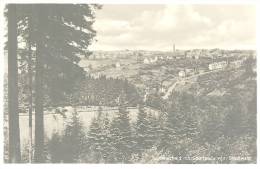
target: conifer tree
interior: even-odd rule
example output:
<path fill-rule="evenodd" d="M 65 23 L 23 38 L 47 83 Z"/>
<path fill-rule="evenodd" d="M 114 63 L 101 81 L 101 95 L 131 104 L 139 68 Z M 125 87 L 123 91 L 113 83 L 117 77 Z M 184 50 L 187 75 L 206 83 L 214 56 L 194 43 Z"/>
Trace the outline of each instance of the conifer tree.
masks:
<path fill-rule="evenodd" d="M 182 139 L 186 137 L 186 131 L 189 132 L 189 126 L 188 121 L 186 124 L 185 122 L 187 114 L 191 112 L 192 97 L 189 93 L 184 93 L 176 92 L 171 95 L 169 99 L 170 99 L 170 103 L 171 103 L 167 109 L 167 114 L 166 118 L 165 123 L 163 126 L 163 132 L 160 145 L 159 147 L 164 151 L 169 151 L 172 153 L 177 154 L 180 149 L 180 144 L 179 144 L 182 140 Z"/>
<path fill-rule="evenodd" d="M 114 118 L 110 127 L 111 143 L 112 148 L 113 146 L 113 153 L 112 151 L 113 157 L 113 161 L 116 162 L 121 162 L 128 163 L 131 156 L 133 144 L 131 127 L 130 124 L 129 113 L 124 105 L 120 105 L 119 107 L 119 111 L 116 117 Z"/>
<path fill-rule="evenodd" d="M 55 132 L 52 136 L 48 143 L 48 148 L 50 156 L 50 161 L 53 163 L 60 163 L 62 160 L 62 156 L 63 156 L 62 154 L 63 152 L 62 148 L 63 150 L 62 143 L 62 138 L 59 134 Z"/>
<path fill-rule="evenodd" d="M 109 162 L 111 158 L 110 155 L 111 150 L 112 152 L 111 145 L 111 138 L 109 129 L 110 125 L 110 121 L 108 117 L 108 114 L 106 113 L 102 120 L 102 135 L 103 139 L 102 139 L 103 141 L 101 145 L 102 162 L 107 163 L 105 162 Z"/>
<path fill-rule="evenodd" d="M 87 137 L 88 144 L 90 153 L 93 157 L 91 158 L 96 162 L 98 163 L 100 161 L 101 157 L 102 142 L 104 142 L 102 135 L 102 130 L 100 120 L 100 118 L 95 117 L 92 121 L 92 123 L 91 123 Z"/>
<path fill-rule="evenodd" d="M 194 139 L 197 138 L 197 137 L 199 133 L 198 125 L 196 119 L 191 115 L 193 114 L 187 114 L 185 118 L 184 127 L 183 131 L 186 138 Z"/>
<path fill-rule="evenodd" d="M 18 33 L 21 37 L 29 46 L 34 47 L 34 51 L 25 51 L 30 49 L 23 49 L 23 56 L 30 55 L 29 57 L 22 57 L 23 61 L 34 55 L 34 57 L 28 64 L 32 64 L 32 60 L 35 60 L 35 65 L 30 65 L 32 69 L 31 69 L 29 77 L 35 75 L 35 109 L 36 113 L 35 120 L 35 151 L 34 155 L 35 162 L 44 162 L 43 156 L 44 146 L 44 135 L 43 110 L 46 105 L 46 98 L 50 99 L 47 104 L 54 106 L 65 102 L 66 96 L 74 91 L 74 84 L 84 77 L 84 70 L 77 65 L 80 60 L 80 56 L 86 56 L 90 54 L 88 47 L 96 34 L 92 27 L 95 20 L 94 11 L 100 7 L 99 5 L 77 4 L 31 4 L 29 5 L 21 4 L 16 5 L 18 10 L 17 17 L 18 15 L 17 24 L 19 22 Z"/>
<path fill-rule="evenodd" d="M 147 135 L 148 137 L 146 143 L 147 141 L 148 148 L 152 148 L 152 147 L 157 145 L 161 134 L 160 131 L 161 131 L 160 118 L 155 115 L 150 114 L 152 113 L 147 113 L 147 117 L 148 125 Z"/>
<path fill-rule="evenodd" d="M 9 137 L 9 162 L 12 163 L 16 163 L 21 161 L 20 140 L 19 116 L 18 105 L 18 73 L 17 52 L 17 47 L 18 43 L 17 38 L 17 16 L 18 16 L 17 12 L 17 8 L 15 4 L 10 4 L 7 6 L 8 10 L 7 16 L 8 20 L 8 74 L 8 103 Z"/>
<path fill-rule="evenodd" d="M 80 161 L 81 160 L 83 155 L 86 142 L 86 137 L 82 123 L 79 119 L 79 117 L 76 111 L 73 114 L 73 116 L 71 122 L 67 123 L 62 140 L 62 145 L 63 149 L 62 157 L 63 162 L 67 163 L 71 163 Z"/>
<path fill-rule="evenodd" d="M 143 105 L 139 105 L 138 112 L 137 120 L 136 125 L 136 131 L 135 129 L 136 134 L 135 138 L 136 144 L 135 148 L 137 153 L 140 154 L 146 149 L 148 148 L 146 147 L 150 145 L 148 143 L 147 145 L 148 137 L 148 123 L 147 114 L 144 109 Z"/>

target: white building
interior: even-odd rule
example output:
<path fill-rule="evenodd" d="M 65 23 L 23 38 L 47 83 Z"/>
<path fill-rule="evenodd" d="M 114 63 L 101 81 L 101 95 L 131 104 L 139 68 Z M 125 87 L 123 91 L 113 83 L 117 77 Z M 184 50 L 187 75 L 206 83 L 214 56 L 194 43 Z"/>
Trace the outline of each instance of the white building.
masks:
<path fill-rule="evenodd" d="M 161 86 L 160 88 L 160 92 L 163 93 L 167 92 L 166 91 L 165 87 Z"/>
<path fill-rule="evenodd" d="M 180 77 L 185 77 L 186 75 L 185 71 L 181 70 L 181 72 L 180 70 L 178 74 L 179 76 Z"/>
<path fill-rule="evenodd" d="M 157 56 L 151 59 L 150 60 L 151 63 L 154 63 L 158 61 L 158 57 Z"/>
<path fill-rule="evenodd" d="M 121 65 L 118 61 L 115 65 L 116 68 L 120 68 Z"/>
<path fill-rule="evenodd" d="M 226 68 L 227 64 L 227 62 L 226 61 L 222 61 L 220 62 L 216 62 L 209 64 L 208 69 L 209 67 L 209 70 L 223 69 Z"/>
<path fill-rule="evenodd" d="M 145 64 L 149 64 L 150 62 L 148 58 L 145 58 L 143 62 Z"/>
<path fill-rule="evenodd" d="M 158 57 L 157 56 L 153 58 L 145 58 L 143 62 L 145 64 L 149 64 L 154 63 L 158 61 Z"/>

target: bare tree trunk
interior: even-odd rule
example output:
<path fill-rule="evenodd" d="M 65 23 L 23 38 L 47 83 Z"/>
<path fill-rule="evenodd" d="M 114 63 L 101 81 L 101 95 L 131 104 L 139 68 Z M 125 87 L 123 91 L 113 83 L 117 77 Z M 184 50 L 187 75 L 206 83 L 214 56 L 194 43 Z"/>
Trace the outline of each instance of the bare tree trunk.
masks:
<path fill-rule="evenodd" d="M 44 161 L 44 125 L 43 104 L 43 95 L 44 93 L 42 92 L 43 88 L 43 65 L 44 49 L 43 36 L 44 32 L 43 27 L 44 18 L 43 13 L 44 13 L 42 7 L 44 5 L 40 4 L 42 5 L 34 5 L 37 6 L 37 11 L 35 12 L 38 16 L 36 17 L 39 18 L 38 23 L 39 27 L 38 28 L 37 40 L 36 45 L 36 70 L 35 81 L 36 85 L 35 92 L 35 150 L 34 159 L 36 163 L 43 163 Z M 32 9 L 35 10 L 35 8 Z"/>
<path fill-rule="evenodd" d="M 32 116 L 33 102 L 33 98 L 32 89 L 33 91 L 32 84 L 32 53 L 31 44 L 31 40 L 32 30 L 31 32 L 32 26 L 32 8 L 31 10 L 28 21 L 29 34 L 28 43 L 29 56 L 28 61 L 28 73 L 29 77 L 28 81 L 29 87 L 29 161 L 31 164 L 32 160 L 33 154 L 32 148 L 33 146 L 32 137 Z M 30 5 L 31 7 L 33 6 L 31 5 Z"/>
<path fill-rule="evenodd" d="M 12 4 L 9 4 L 8 7 L 8 98 L 9 120 L 9 162 L 12 163 L 17 163 L 21 161 L 20 146 L 20 136 L 19 121 L 18 100 L 18 82 L 17 49 L 17 26 L 16 9 L 16 5 Z"/>

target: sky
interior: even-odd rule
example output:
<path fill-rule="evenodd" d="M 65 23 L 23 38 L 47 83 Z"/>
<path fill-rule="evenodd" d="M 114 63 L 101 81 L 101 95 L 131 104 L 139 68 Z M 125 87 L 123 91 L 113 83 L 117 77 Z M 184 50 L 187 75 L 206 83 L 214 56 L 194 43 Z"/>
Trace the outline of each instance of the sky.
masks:
<path fill-rule="evenodd" d="M 177 49 L 211 48 L 236 49 L 256 49 L 256 10 L 254 5 L 247 5 L 243 4 L 237 5 L 213 5 L 207 4 L 201 5 L 183 4 L 171 4 L 169 5 L 103 5 L 102 9 L 97 11 L 96 16 L 96 21 L 93 26 L 97 32 L 96 41 L 90 47 L 91 50 L 123 50 L 127 49 L 132 50 L 162 50 L 166 51 L 171 49 L 174 43 Z"/>

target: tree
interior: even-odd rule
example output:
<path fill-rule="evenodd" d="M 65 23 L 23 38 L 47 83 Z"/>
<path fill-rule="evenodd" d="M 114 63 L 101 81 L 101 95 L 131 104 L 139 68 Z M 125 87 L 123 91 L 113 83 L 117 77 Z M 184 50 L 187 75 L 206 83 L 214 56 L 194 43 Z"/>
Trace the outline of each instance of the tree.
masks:
<path fill-rule="evenodd" d="M 152 146 L 156 146 L 158 145 L 161 134 L 162 125 L 161 124 L 162 119 L 161 118 L 162 114 L 161 113 L 157 115 L 151 114 L 152 113 L 147 113 L 148 129 L 147 133 L 148 137 L 147 143 L 149 146 L 147 147 L 151 148 Z"/>
<path fill-rule="evenodd" d="M 74 89 L 73 85 L 80 78 L 84 77 L 84 70 L 77 65 L 80 59 L 78 55 L 86 55 L 90 54 L 87 48 L 95 35 L 95 31 L 91 28 L 94 21 L 94 10 L 98 8 L 98 5 L 68 4 L 59 5 L 57 4 L 41 4 L 39 5 L 19 5 L 21 16 L 20 20 L 24 28 L 21 35 L 24 39 L 30 40 L 31 46 L 32 44 L 36 47 L 35 90 L 35 109 L 36 113 L 35 124 L 35 162 L 43 162 L 44 160 L 42 156 L 43 152 L 44 142 L 43 108 L 46 103 L 46 98 L 50 99 L 47 104 L 54 104 L 61 103 L 61 100 L 65 100 L 67 93 L 71 93 Z M 33 23 L 29 25 L 27 21 L 30 16 L 33 16 Z M 27 7 L 32 7 L 31 10 Z M 29 29 L 31 31 L 25 31 Z"/>
<path fill-rule="evenodd" d="M 62 142 L 62 138 L 56 131 L 52 136 L 48 143 L 48 148 L 50 156 L 50 159 L 52 163 L 60 163 L 62 160 L 63 154 L 62 156 L 63 152 Z"/>
<path fill-rule="evenodd" d="M 113 151 L 111 152 L 113 156 L 113 161 L 116 162 L 121 162 L 125 163 L 129 162 L 130 158 L 131 158 L 132 148 L 133 144 L 131 127 L 130 125 L 129 112 L 127 111 L 125 106 L 121 104 L 119 107 L 119 111 L 116 117 L 114 118 L 110 127 L 111 143 L 112 148 L 113 146 Z"/>
<path fill-rule="evenodd" d="M 36 113 L 35 124 L 35 162 L 43 162 L 42 154 L 44 141 L 43 107 L 47 104 L 54 104 L 61 103 L 65 100 L 67 95 L 75 90 L 74 85 L 80 78 L 84 77 L 84 70 L 77 65 L 80 59 L 79 55 L 86 56 L 90 54 L 88 51 L 88 47 L 96 33 L 92 28 L 95 18 L 94 11 L 100 8 L 100 5 L 75 4 L 40 4 L 28 5 L 21 4 L 16 5 L 18 13 L 17 22 L 19 24 L 18 31 L 19 36 L 29 45 L 28 49 L 22 49 L 21 56 L 27 56 L 21 58 L 21 62 L 27 62 L 29 66 L 27 67 L 33 67 L 30 60 L 33 52 L 36 61 L 35 69 L 28 70 L 29 78 L 33 77 L 32 71 L 35 71 L 35 109 Z M 31 51 L 31 46 L 35 47 L 36 51 Z M 30 85 L 31 80 L 27 81 Z M 32 112 L 30 108 L 28 112 Z"/>
<path fill-rule="evenodd" d="M 155 145 L 159 135 L 159 130 L 160 128 L 158 119 L 151 114 L 146 112 L 144 109 L 143 105 L 139 105 L 139 110 L 138 114 L 137 119 L 135 130 L 135 143 L 136 141 L 135 149 L 135 153 L 136 153 L 140 156 L 145 150 L 149 149 L 154 145 Z"/>
<path fill-rule="evenodd" d="M 193 140 L 196 139 L 199 133 L 198 124 L 195 117 L 193 116 L 192 112 L 188 112 L 191 114 L 187 114 L 185 117 L 184 128 L 183 130 L 185 134 L 185 137 L 189 138 Z"/>
<path fill-rule="evenodd" d="M 134 155 L 131 159 L 131 162 L 135 163 L 148 164 L 157 164 L 162 162 L 161 156 L 162 157 L 164 157 L 164 153 L 163 155 L 160 151 L 158 151 L 156 147 L 151 147 L 151 148 L 146 150 L 141 154 L 141 158 L 136 158 Z"/>
<path fill-rule="evenodd" d="M 61 157 L 63 162 L 67 163 L 71 163 L 76 162 L 81 160 L 85 152 L 84 151 L 86 143 L 86 135 L 84 131 L 84 128 L 82 123 L 79 119 L 77 112 L 75 111 L 73 114 L 71 122 L 67 123 L 62 140 L 62 152 Z"/>
<path fill-rule="evenodd" d="M 183 143 L 187 141 L 192 140 L 197 136 L 198 132 L 198 128 L 196 118 L 194 118 L 192 111 L 192 107 L 194 103 L 194 100 L 193 95 L 190 94 L 185 92 L 183 93 L 177 92 L 172 94 L 169 98 L 169 102 L 170 102 L 169 106 L 167 108 L 167 114 L 166 118 L 165 123 L 163 126 L 162 136 L 159 148 L 160 150 L 167 151 L 172 154 L 178 156 L 184 156 L 186 153 L 186 148 L 182 147 L 182 143 Z"/>
<path fill-rule="evenodd" d="M 104 118 L 103 116 L 102 123 L 102 135 L 103 139 L 102 139 L 103 141 L 101 145 L 101 149 L 102 159 L 103 162 L 107 162 L 111 161 L 111 159 L 110 152 L 112 151 L 111 144 L 111 138 L 109 129 L 110 125 L 110 121 L 108 117 L 108 114 L 106 114 Z"/>
<path fill-rule="evenodd" d="M 101 151 L 102 149 L 102 143 L 103 143 L 105 138 L 103 137 L 101 125 L 100 116 L 98 117 L 93 119 L 91 124 L 89 128 L 89 131 L 87 135 L 87 138 L 89 150 L 92 157 L 91 158 L 91 163 L 92 162 L 99 163 L 102 157 Z M 96 160 L 94 161 L 92 161 L 92 160 Z"/>
<path fill-rule="evenodd" d="M 43 101 L 43 78 L 42 80 L 43 74 L 43 65 L 44 49 L 45 47 L 43 41 L 44 43 L 44 36 L 43 34 L 45 25 L 47 24 L 46 21 L 46 17 L 47 17 L 43 7 L 38 7 L 38 9 L 32 9 L 37 11 L 36 17 L 40 20 L 38 20 L 39 24 L 38 29 L 38 38 L 36 44 L 36 56 L 37 54 L 36 61 L 36 65 L 35 86 L 36 84 L 35 91 L 36 94 L 35 99 L 35 149 L 34 158 L 35 162 L 42 162 L 45 160 L 43 156 L 44 148 L 44 128 Z"/>
<path fill-rule="evenodd" d="M 223 123 L 220 119 L 219 114 L 215 112 L 213 112 L 209 110 L 210 114 L 210 115 L 207 119 L 202 122 L 202 131 L 200 135 L 202 137 L 202 141 L 205 142 L 212 143 L 221 136 L 223 135 Z"/>
<path fill-rule="evenodd" d="M 144 109 L 143 105 L 139 105 L 139 108 L 136 125 L 136 136 L 135 141 L 136 139 L 136 144 L 135 148 L 137 153 L 140 155 L 146 148 L 147 150 L 147 146 L 150 146 L 147 143 L 148 136 L 147 134 L 148 128 L 148 124 L 147 115 Z"/>
<path fill-rule="evenodd" d="M 254 65 L 256 62 L 256 60 L 252 57 L 254 56 L 251 56 L 247 58 L 244 63 L 245 71 L 245 76 L 248 77 L 254 77 L 256 75 L 253 70 Z"/>
<path fill-rule="evenodd" d="M 8 98 L 9 120 L 9 162 L 14 163 L 20 162 L 21 158 L 20 145 L 20 136 L 19 121 L 18 100 L 18 76 L 17 55 L 17 20 L 16 5 L 12 4 L 7 5 L 8 11 L 8 44 Z"/>
<path fill-rule="evenodd" d="M 178 148 L 178 142 L 183 135 L 183 126 L 184 114 L 182 113 L 184 108 L 182 100 L 183 98 L 181 93 L 174 93 L 174 98 L 172 94 L 170 98 L 169 97 L 170 103 L 170 104 L 167 108 L 166 118 L 165 123 L 163 126 L 162 134 L 160 143 L 159 148 L 159 149 L 164 151 L 169 151 L 172 153 L 174 153 Z"/>
<path fill-rule="evenodd" d="M 229 106 L 227 106 L 227 114 L 224 121 L 224 132 L 225 136 L 228 136 L 232 138 L 236 138 L 244 134 L 245 134 L 245 127 L 246 123 L 245 119 L 246 119 L 245 111 L 246 111 L 244 106 L 243 104 L 244 100 L 240 99 L 241 96 L 237 93 L 234 93 L 231 95 L 226 96 L 229 98 Z"/>
<path fill-rule="evenodd" d="M 32 34 L 32 15 L 29 15 L 28 18 L 28 29 L 29 27 L 28 42 L 27 44 L 28 48 L 28 77 L 29 75 L 28 80 L 29 100 L 28 98 L 29 105 L 29 110 L 28 108 L 29 114 L 29 162 L 32 162 L 33 158 L 33 148 L 32 150 L 33 144 L 32 126 L 32 120 L 33 102 L 33 72 L 32 68 L 33 64 L 32 48 L 32 44 L 30 39 L 31 39 L 30 35 Z M 30 7 L 31 11 L 32 9 L 32 5 Z"/>

